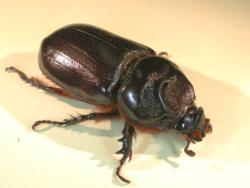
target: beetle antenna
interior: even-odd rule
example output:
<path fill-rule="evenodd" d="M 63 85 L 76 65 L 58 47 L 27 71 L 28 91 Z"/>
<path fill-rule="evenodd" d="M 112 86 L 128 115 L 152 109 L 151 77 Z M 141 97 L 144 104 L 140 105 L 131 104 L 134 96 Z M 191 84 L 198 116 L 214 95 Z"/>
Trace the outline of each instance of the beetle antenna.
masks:
<path fill-rule="evenodd" d="M 191 138 L 189 137 L 187 137 L 187 143 L 184 149 L 185 153 L 189 156 L 191 157 L 195 156 L 195 152 L 191 150 L 188 150 L 189 147 L 191 142 L 192 142 Z"/>

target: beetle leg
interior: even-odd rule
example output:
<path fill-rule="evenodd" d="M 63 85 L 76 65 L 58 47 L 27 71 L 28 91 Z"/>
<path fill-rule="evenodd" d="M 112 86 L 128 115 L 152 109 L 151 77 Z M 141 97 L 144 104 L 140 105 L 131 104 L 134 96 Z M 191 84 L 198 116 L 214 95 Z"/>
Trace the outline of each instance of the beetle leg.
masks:
<path fill-rule="evenodd" d="M 8 72 L 14 72 L 18 74 L 23 81 L 30 84 L 35 87 L 39 89 L 41 89 L 54 94 L 58 94 L 58 95 L 70 98 L 74 98 L 69 93 L 65 92 L 62 88 L 49 86 L 44 83 L 40 80 L 38 78 L 32 77 L 29 78 L 25 73 L 16 68 L 11 66 L 12 67 L 7 67 L 5 70 Z"/>
<path fill-rule="evenodd" d="M 62 120 L 64 121 L 60 121 L 42 120 L 37 121 L 32 125 L 32 129 L 35 130 L 36 130 L 37 126 L 41 124 L 51 124 L 60 126 L 64 126 L 64 127 L 75 124 L 85 121 L 90 120 L 98 120 L 107 118 L 111 118 L 111 117 L 119 115 L 120 114 L 116 111 L 112 111 L 114 112 L 100 113 L 92 113 L 85 115 L 71 116 L 71 118 L 67 119 Z"/>
<path fill-rule="evenodd" d="M 116 152 L 118 154 L 123 154 L 123 156 L 119 162 L 119 166 L 116 169 L 116 174 L 119 178 L 119 179 L 123 181 L 123 182 L 130 183 L 130 181 L 120 175 L 120 172 L 122 167 L 126 161 L 127 158 L 129 158 L 129 162 L 132 158 L 132 140 L 134 135 L 135 137 L 135 129 L 126 122 L 124 128 L 122 132 L 123 133 L 123 137 L 117 140 L 121 142 L 122 142 L 122 149 Z"/>

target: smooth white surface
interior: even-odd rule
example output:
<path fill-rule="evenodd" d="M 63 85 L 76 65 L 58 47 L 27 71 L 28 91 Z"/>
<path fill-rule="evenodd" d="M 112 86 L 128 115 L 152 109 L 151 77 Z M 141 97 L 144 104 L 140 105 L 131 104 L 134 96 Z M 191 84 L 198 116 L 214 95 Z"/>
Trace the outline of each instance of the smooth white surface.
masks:
<path fill-rule="evenodd" d="M 195 87 L 198 103 L 203 106 L 207 115 L 211 120 L 215 131 L 201 142 L 190 147 L 198 154 L 195 158 L 190 158 L 183 153 L 184 142 L 180 136 L 172 132 L 151 135 L 138 133 L 134 146 L 134 156 L 132 161 L 124 167 L 123 172 L 126 177 L 132 180 L 131 184 L 125 187 L 222 187 L 249 187 L 250 153 L 250 99 L 250 55 L 250 5 L 248 1 L 165 1 L 128 1 L 124 2 L 110 1 L 12 1 L 1 1 L 0 12 L 1 21 L 0 40 L 0 144 L 1 151 L 0 160 L 0 187 L 23 187 L 28 188 L 61 187 L 121 187 L 113 174 L 120 156 L 114 154 L 122 145 L 115 140 L 121 136 L 123 122 L 118 120 L 101 122 L 97 123 L 90 121 L 67 128 L 46 127 L 42 132 L 38 133 L 33 132 L 30 127 L 35 120 L 44 119 L 62 120 L 70 114 L 90 112 L 94 107 L 85 103 L 57 97 L 31 87 L 23 82 L 14 74 L 9 74 L 4 71 L 5 67 L 13 65 L 21 69 L 29 75 L 35 75 L 44 79 L 37 66 L 37 54 L 41 39 L 58 28 L 71 23 L 87 23 L 102 27 L 118 34 L 145 44 L 159 51 L 166 51 L 171 55 L 171 59 L 181 66 Z"/>

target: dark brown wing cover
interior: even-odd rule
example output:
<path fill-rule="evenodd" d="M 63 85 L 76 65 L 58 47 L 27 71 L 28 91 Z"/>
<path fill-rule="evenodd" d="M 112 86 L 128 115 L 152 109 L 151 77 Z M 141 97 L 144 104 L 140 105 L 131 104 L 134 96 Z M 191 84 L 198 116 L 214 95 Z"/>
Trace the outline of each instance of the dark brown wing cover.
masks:
<path fill-rule="evenodd" d="M 125 57 L 131 52 L 135 53 L 156 54 L 153 50 L 141 44 L 123 38 L 101 29 L 88 25 L 77 24 L 65 27 L 56 31 L 43 40 L 40 51 L 39 60 L 39 65 L 42 72 L 51 80 L 67 91 L 71 93 L 75 98 L 95 104 L 108 104 L 112 103 L 112 99 L 113 97 L 109 88 L 114 80 L 114 76 L 117 71 L 119 65 L 123 62 Z"/>

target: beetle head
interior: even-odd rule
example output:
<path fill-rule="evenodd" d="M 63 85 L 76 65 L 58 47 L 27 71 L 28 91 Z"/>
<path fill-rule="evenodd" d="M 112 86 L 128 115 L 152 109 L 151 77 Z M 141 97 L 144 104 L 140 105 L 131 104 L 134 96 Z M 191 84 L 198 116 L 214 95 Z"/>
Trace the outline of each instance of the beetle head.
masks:
<path fill-rule="evenodd" d="M 197 108 L 195 105 L 194 106 L 188 107 L 184 115 L 177 124 L 175 128 L 182 133 L 186 135 L 187 135 L 188 139 L 192 141 L 202 141 L 202 137 L 203 139 L 206 135 L 207 134 L 212 132 L 212 127 L 208 118 L 205 118 L 205 115 L 202 107 Z"/>

